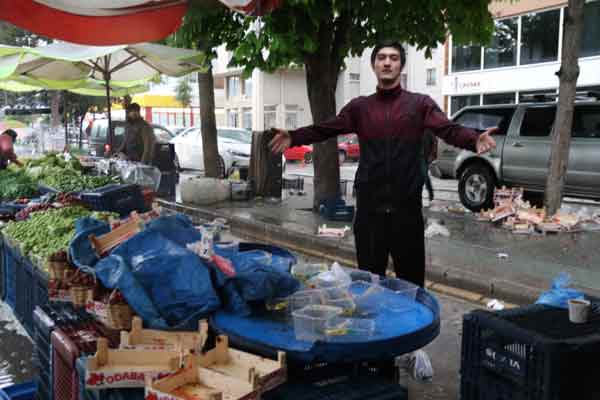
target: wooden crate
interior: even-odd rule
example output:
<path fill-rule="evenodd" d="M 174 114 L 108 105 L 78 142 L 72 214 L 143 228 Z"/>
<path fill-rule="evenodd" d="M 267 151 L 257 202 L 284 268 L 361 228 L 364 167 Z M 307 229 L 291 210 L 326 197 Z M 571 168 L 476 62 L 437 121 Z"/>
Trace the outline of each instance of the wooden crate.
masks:
<path fill-rule="evenodd" d="M 169 375 L 178 370 L 182 362 L 180 351 L 156 350 L 139 351 L 135 350 L 113 350 L 108 348 L 108 341 L 101 337 L 97 343 L 97 353 L 92 357 L 88 357 L 86 372 L 86 388 L 91 389 L 144 387 L 146 378 L 157 379 Z"/>
<path fill-rule="evenodd" d="M 107 233 L 99 237 L 93 235 L 89 235 L 90 242 L 97 255 L 101 257 L 105 255 L 116 246 L 143 230 L 144 222 L 140 216 L 136 212 L 132 212 L 130 218 L 124 223 Z"/>
<path fill-rule="evenodd" d="M 186 360 L 186 367 L 169 376 L 156 380 L 147 379 L 146 388 L 146 400 L 235 400 L 257 400 L 261 397 L 253 374 L 248 381 L 239 379 L 205 368 L 198 366 L 195 358 L 191 357 Z"/>
<path fill-rule="evenodd" d="M 199 321 L 199 325 L 198 332 L 171 332 L 147 329 L 143 329 L 142 323 L 142 319 L 138 317 L 134 317 L 132 321 L 130 332 L 124 331 L 121 332 L 121 349 L 154 350 L 170 350 L 181 351 L 185 354 L 191 351 L 199 353 L 201 352 L 208 334 L 208 324 L 205 320 Z"/>
<path fill-rule="evenodd" d="M 276 361 L 233 349 L 228 346 L 228 336 L 218 336 L 215 348 L 203 354 L 197 355 L 195 357 L 199 366 L 209 369 L 240 380 L 244 380 L 249 382 L 254 378 L 261 392 L 268 391 L 285 382 L 287 378 L 287 370 L 285 364 L 286 356 L 284 352 L 278 352 L 278 360 Z"/>

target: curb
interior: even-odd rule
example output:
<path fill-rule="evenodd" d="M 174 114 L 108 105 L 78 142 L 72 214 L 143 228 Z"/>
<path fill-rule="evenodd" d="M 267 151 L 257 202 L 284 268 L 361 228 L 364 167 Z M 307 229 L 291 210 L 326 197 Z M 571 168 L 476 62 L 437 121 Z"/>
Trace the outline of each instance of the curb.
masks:
<path fill-rule="evenodd" d="M 188 215 L 194 223 L 199 224 L 217 218 L 224 218 L 228 220 L 232 234 L 240 237 L 283 247 L 295 252 L 357 268 L 354 247 L 332 239 L 325 239 L 304 233 L 292 231 L 273 224 L 232 216 L 216 210 L 199 207 L 193 207 L 158 199 L 158 204 L 167 209 Z M 459 298 L 467 301 L 485 304 L 491 299 L 498 298 L 506 302 L 508 306 L 532 304 L 546 288 L 530 286 L 492 276 L 479 274 L 459 268 L 428 262 L 426 272 L 427 283 L 426 287 L 433 291 Z M 584 289 L 589 292 L 589 288 Z"/>

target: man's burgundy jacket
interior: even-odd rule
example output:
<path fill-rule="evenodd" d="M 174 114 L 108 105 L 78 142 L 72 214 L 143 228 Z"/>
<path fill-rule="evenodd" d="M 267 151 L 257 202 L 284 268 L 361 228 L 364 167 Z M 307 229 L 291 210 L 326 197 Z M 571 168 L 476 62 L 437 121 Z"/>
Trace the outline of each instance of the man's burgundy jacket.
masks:
<path fill-rule="evenodd" d="M 477 132 L 463 127 L 449 120 L 429 96 L 409 92 L 399 87 L 388 90 L 379 90 L 371 96 L 355 98 L 344 107 L 337 117 L 322 123 L 291 131 L 292 146 L 307 144 L 323 141 L 341 134 L 356 133 L 359 139 L 360 149 L 360 159 L 355 181 L 359 193 L 358 200 L 361 205 L 373 209 L 388 209 L 410 204 L 420 206 L 422 189 L 424 183 L 422 146 L 424 131 L 428 128 L 438 137 L 452 145 L 472 151 L 476 151 Z"/>

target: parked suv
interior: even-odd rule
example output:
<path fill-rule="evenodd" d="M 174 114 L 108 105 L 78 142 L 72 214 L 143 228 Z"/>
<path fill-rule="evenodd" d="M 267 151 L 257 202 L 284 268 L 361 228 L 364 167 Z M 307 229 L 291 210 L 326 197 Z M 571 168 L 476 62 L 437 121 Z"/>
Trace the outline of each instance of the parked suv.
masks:
<path fill-rule="evenodd" d="M 461 202 L 467 208 L 473 211 L 492 208 L 494 188 L 503 185 L 524 188 L 526 197 L 536 203 L 540 203 L 545 189 L 551 146 L 551 133 L 557 106 L 555 102 L 544 103 L 522 103 L 518 105 L 500 105 L 467 107 L 459 111 L 452 119 L 458 123 L 482 132 L 491 127 L 498 127 L 500 131 L 495 137 L 497 148 L 491 152 L 481 156 L 465 150 L 458 149 L 440 141 L 438 145 L 438 157 L 430 169 L 435 177 L 459 180 L 458 190 Z M 575 105 L 569 161 L 564 190 L 566 196 L 600 200 L 600 113 L 600 101 L 579 101 Z"/>
<path fill-rule="evenodd" d="M 106 156 L 112 153 L 114 149 L 118 149 L 124 139 L 126 122 L 122 120 L 111 120 L 113 133 L 113 148 L 111 149 L 108 144 L 108 119 L 99 119 L 93 121 L 90 131 L 88 142 L 89 144 L 89 153 L 94 156 Z M 165 144 L 169 142 L 174 136 L 170 131 L 160 125 L 150 124 L 152 126 L 157 142 Z"/>

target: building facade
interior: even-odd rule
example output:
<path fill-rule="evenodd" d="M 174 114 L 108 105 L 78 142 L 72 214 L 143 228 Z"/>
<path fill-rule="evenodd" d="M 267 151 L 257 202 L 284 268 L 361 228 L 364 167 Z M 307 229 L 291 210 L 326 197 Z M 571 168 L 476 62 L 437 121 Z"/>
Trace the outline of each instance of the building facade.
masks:
<path fill-rule="evenodd" d="M 451 115 L 464 106 L 487 104 L 516 103 L 523 101 L 524 96 L 545 93 L 557 93 L 559 81 L 556 73 L 560 68 L 566 0 L 521 0 L 516 2 L 496 1 L 490 5 L 490 9 L 495 19 L 495 31 L 491 44 L 487 46 L 464 45 L 453 43 L 452 37 L 447 41 L 445 71 L 442 90 L 445 108 Z M 585 23 L 581 53 L 579 62 L 580 74 L 578 81 L 578 90 L 583 91 L 591 90 L 600 91 L 600 0 L 587 0 L 585 7 Z"/>

